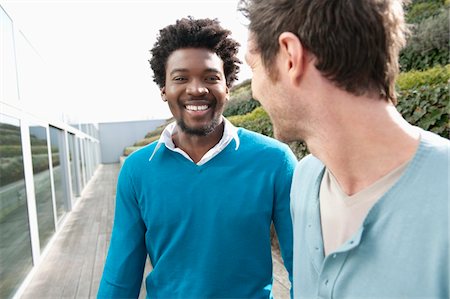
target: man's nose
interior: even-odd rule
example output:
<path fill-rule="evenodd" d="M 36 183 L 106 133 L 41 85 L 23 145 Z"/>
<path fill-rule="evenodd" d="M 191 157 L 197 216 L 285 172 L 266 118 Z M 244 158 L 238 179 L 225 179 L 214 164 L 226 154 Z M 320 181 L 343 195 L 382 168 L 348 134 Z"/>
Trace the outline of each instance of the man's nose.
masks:
<path fill-rule="evenodd" d="M 203 95 L 209 93 L 209 91 L 207 87 L 206 88 L 205 83 L 199 80 L 192 80 L 187 86 L 186 92 L 190 95 L 194 95 L 198 96 L 199 95 Z"/>

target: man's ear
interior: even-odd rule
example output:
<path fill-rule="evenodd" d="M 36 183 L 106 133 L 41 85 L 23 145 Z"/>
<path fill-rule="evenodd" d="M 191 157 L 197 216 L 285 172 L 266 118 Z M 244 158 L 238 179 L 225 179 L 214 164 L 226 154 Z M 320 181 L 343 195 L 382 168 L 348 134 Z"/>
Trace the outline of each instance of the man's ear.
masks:
<path fill-rule="evenodd" d="M 301 77 L 302 77 L 305 65 L 305 55 L 306 53 L 298 37 L 294 34 L 290 32 L 284 32 L 280 34 L 278 39 L 280 50 L 279 52 L 281 60 L 281 68 L 287 73 L 292 84 L 297 85 Z"/>
<path fill-rule="evenodd" d="M 164 102 L 168 101 L 167 100 L 165 97 L 165 87 L 163 87 L 160 89 L 161 93 L 161 97 Z"/>

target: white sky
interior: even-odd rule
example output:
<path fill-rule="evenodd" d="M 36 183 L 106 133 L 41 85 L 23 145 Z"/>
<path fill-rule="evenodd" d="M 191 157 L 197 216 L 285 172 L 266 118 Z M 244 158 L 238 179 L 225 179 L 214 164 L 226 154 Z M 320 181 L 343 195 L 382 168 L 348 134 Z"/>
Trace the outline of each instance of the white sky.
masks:
<path fill-rule="evenodd" d="M 218 18 L 222 25 L 233 32 L 232 37 L 242 44 L 238 57 L 244 62 L 245 45 L 247 38 L 247 29 L 242 23 L 243 18 L 236 10 L 238 0 L 157 1 L 155 0 L 137 1 L 15 1 L 0 1 L 17 26 L 40 54 L 49 70 L 51 87 L 57 95 L 55 99 L 79 121 L 102 122 L 167 118 L 171 115 L 166 103 L 161 101 L 159 90 L 154 82 L 148 61 L 150 57 L 149 50 L 153 45 L 160 29 L 180 18 L 191 15 L 197 18 Z M 238 82 L 251 77 L 251 72 L 243 62 Z"/>

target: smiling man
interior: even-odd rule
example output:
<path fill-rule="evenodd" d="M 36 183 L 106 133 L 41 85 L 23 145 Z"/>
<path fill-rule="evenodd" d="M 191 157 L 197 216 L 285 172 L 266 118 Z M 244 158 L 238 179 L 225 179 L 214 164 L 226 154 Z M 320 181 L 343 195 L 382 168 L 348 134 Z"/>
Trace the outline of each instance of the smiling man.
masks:
<path fill-rule="evenodd" d="M 148 254 L 153 267 L 146 279 L 147 298 L 271 298 L 272 270 L 270 228 L 272 221 L 277 231 L 285 267 L 291 274 L 292 264 L 292 231 L 289 204 L 291 180 L 296 159 L 287 146 L 273 139 L 234 126 L 221 115 L 229 96 L 229 90 L 239 69 L 236 55 L 239 45 L 229 37 L 230 32 L 222 28 L 216 20 L 187 18 L 162 29 L 153 49 L 150 63 L 154 73 L 154 80 L 160 87 L 162 99 L 168 104 L 176 121 L 166 127 L 159 140 L 134 153 L 126 159 L 118 179 L 115 219 L 108 256 L 98 294 L 98 298 L 135 298 L 139 295 L 145 260 Z"/>

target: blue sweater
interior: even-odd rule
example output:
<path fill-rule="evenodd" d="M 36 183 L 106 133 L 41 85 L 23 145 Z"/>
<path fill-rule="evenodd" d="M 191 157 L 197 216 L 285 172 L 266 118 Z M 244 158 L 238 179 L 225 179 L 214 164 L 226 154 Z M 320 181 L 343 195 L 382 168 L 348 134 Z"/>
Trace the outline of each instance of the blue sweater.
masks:
<path fill-rule="evenodd" d="M 319 204 L 319 189 L 325 166 L 315 156 L 308 156 L 301 161 L 295 171 L 292 189 L 292 207 L 294 230 L 294 297 L 299 298 L 380 299 L 414 298 L 421 299 L 450 299 L 449 286 L 449 165 L 450 145 L 449 141 L 432 133 L 422 131 L 420 145 L 415 155 L 396 184 L 381 197 L 369 212 L 359 230 L 344 244 L 334 252 L 324 257 Z"/>
<path fill-rule="evenodd" d="M 243 129 L 239 129 L 240 146 L 237 150 L 234 139 L 222 152 L 200 167 L 179 154 L 161 146 L 149 161 L 155 149 L 154 143 L 134 153 L 127 158 L 120 172 L 117 190 L 115 218 L 109 251 L 98 294 L 99 298 L 134 298 L 138 296 L 142 279 L 145 257 L 149 255 L 153 268 L 146 280 L 147 298 L 267 298 L 271 295 L 272 273 L 270 226 L 273 220 L 278 236 L 285 265 L 290 275 L 292 267 L 292 232 L 289 203 L 289 195 L 293 170 L 296 163 L 295 157 L 287 146 L 275 140 Z"/>

